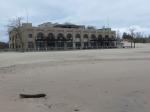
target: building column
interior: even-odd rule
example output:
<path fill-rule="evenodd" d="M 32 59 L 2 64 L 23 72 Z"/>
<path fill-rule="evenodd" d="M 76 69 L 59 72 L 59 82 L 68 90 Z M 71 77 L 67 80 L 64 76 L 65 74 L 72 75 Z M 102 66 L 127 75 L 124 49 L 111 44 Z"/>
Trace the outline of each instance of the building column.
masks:
<path fill-rule="evenodd" d="M 81 45 L 80 49 L 83 49 L 84 48 L 84 44 L 83 35 L 81 33 L 81 36 L 80 41 Z"/>
<path fill-rule="evenodd" d="M 75 36 L 75 34 L 73 34 L 73 38 L 72 36 L 73 40 L 72 41 L 73 47 L 73 49 L 76 49 Z"/>

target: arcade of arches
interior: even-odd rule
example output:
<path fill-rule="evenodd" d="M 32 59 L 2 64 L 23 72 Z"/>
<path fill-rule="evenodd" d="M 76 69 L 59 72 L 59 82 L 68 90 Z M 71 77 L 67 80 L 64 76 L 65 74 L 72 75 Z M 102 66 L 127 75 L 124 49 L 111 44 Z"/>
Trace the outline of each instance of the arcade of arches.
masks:
<path fill-rule="evenodd" d="M 95 34 L 91 34 L 90 37 L 88 34 L 84 34 L 83 37 L 79 34 L 72 35 L 74 34 L 69 33 L 65 35 L 63 33 L 59 33 L 56 35 L 52 34 L 54 33 L 49 33 L 46 37 L 43 33 L 39 32 L 41 33 L 38 33 L 36 37 L 35 42 L 36 49 L 44 50 L 45 49 L 88 49 L 105 48 L 115 48 L 116 46 L 115 44 L 116 40 L 114 37 L 110 37 L 107 35 L 106 34 L 104 38 L 102 35 L 100 35 L 96 36 Z"/>

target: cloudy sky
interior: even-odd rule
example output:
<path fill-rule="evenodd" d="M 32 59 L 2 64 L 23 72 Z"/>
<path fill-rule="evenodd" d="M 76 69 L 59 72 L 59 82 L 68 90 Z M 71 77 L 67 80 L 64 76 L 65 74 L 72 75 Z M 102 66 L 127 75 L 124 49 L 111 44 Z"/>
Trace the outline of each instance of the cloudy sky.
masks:
<path fill-rule="evenodd" d="M 109 25 L 112 28 L 116 30 L 120 30 L 120 32 L 126 31 L 130 28 L 128 27 L 133 27 L 135 28 L 137 32 L 141 32 L 146 34 L 150 34 L 150 1 L 148 0 L 1 0 L 0 7 L 0 41 L 8 41 L 7 31 L 7 27 L 6 26 L 9 22 L 11 20 L 17 17 L 23 17 L 25 22 L 27 20 L 26 18 L 28 14 L 29 16 L 29 22 L 33 22 L 33 25 L 37 25 L 42 23 L 45 22 L 56 22 L 60 23 L 69 22 L 77 24 L 88 25 L 96 26 L 98 28 Z"/>

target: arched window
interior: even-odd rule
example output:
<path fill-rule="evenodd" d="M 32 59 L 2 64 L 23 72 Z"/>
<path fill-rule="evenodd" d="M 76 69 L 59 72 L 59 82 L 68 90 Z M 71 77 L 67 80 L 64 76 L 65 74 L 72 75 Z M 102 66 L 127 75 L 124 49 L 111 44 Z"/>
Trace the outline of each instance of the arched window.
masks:
<path fill-rule="evenodd" d="M 40 32 L 40 33 L 37 34 L 37 41 L 39 39 L 40 40 L 44 39 L 44 34 Z"/>
<path fill-rule="evenodd" d="M 108 48 L 110 43 L 109 36 L 110 35 L 105 35 L 104 42 L 103 46 L 106 48 Z"/>
<path fill-rule="evenodd" d="M 88 42 L 88 35 L 86 34 L 84 34 L 83 38 L 84 42 Z"/>
<path fill-rule="evenodd" d="M 98 48 L 102 48 L 103 46 L 103 36 L 102 35 L 98 35 Z"/>
<path fill-rule="evenodd" d="M 57 47 L 60 48 L 64 48 L 65 46 L 65 42 L 66 40 L 63 34 L 61 33 L 60 32 L 57 36 Z"/>
<path fill-rule="evenodd" d="M 53 33 L 49 33 L 47 39 L 50 40 L 55 40 L 55 37 Z"/>
<path fill-rule="evenodd" d="M 84 44 L 83 42 L 84 46 L 83 45 L 84 49 L 87 49 L 89 45 L 87 44 L 89 44 L 88 41 L 89 40 L 88 37 L 89 39 L 88 34 L 84 34 L 83 39 Z"/>
<path fill-rule="evenodd" d="M 102 41 L 103 38 L 102 35 L 98 35 L 98 41 Z"/>
<path fill-rule="evenodd" d="M 96 41 L 97 40 L 96 35 L 92 34 L 91 36 L 91 40 L 94 41 Z"/>
<path fill-rule="evenodd" d="M 105 40 L 109 40 L 109 36 L 107 35 L 105 35 Z"/>
<path fill-rule="evenodd" d="M 67 42 L 67 48 L 72 48 L 73 46 L 73 35 L 71 34 L 67 34 L 67 38 L 66 36 Z"/>
<path fill-rule="evenodd" d="M 40 33 L 37 34 L 36 43 L 36 48 L 40 50 L 45 49 L 46 45 L 46 43 L 44 42 L 46 42 L 44 38 L 44 34 L 40 32 Z"/>
<path fill-rule="evenodd" d="M 73 38 L 72 34 L 67 34 L 67 41 L 72 41 L 73 39 Z"/>
<path fill-rule="evenodd" d="M 51 48 L 49 49 L 54 48 L 55 48 L 55 37 L 53 33 L 49 33 L 47 39 L 47 45 L 48 49 Z"/>
<path fill-rule="evenodd" d="M 60 32 L 57 36 L 57 40 L 60 41 L 65 41 L 65 38 L 63 34 L 61 33 Z"/>
<path fill-rule="evenodd" d="M 92 34 L 91 37 L 91 41 L 90 39 L 91 44 L 91 48 L 97 48 L 97 39 L 95 34 Z"/>
<path fill-rule="evenodd" d="M 80 49 L 81 45 L 81 35 L 80 34 L 76 34 L 75 38 L 76 46 L 77 49 Z"/>
<path fill-rule="evenodd" d="M 76 34 L 75 39 L 76 42 L 81 42 L 81 35 L 80 34 Z"/>

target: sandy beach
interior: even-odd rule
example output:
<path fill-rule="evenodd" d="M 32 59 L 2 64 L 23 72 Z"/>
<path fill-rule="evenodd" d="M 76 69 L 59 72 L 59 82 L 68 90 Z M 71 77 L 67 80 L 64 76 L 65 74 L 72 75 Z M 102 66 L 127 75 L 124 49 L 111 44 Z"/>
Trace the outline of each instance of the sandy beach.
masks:
<path fill-rule="evenodd" d="M 77 112 L 75 111 L 82 112 L 150 112 L 150 44 L 137 44 L 137 48 L 133 49 L 104 49 L 90 50 L 68 51 L 37 52 L 27 52 L 23 53 L 11 52 L 0 53 L 0 112 Z M 21 93 L 31 94 L 44 93 L 47 95 L 46 98 L 32 99 L 20 99 L 19 94 Z"/>

